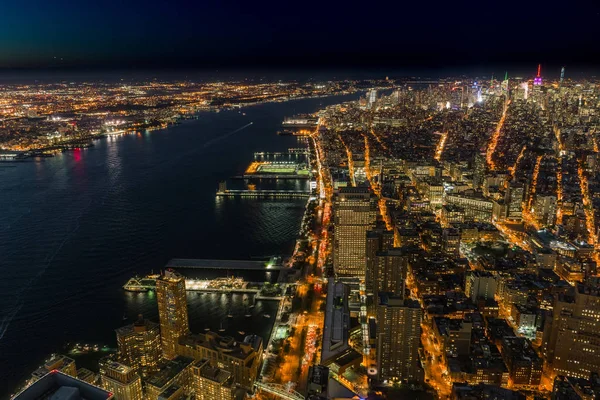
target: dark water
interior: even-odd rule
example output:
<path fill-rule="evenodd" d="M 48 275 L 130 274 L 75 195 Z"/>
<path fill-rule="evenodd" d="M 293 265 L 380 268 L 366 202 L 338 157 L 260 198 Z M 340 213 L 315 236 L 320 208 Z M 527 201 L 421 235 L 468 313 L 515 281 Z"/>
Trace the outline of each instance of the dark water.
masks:
<path fill-rule="evenodd" d="M 77 152 L 71 152 L 39 162 L 0 165 L 0 398 L 4 398 L 51 352 L 61 351 L 66 342 L 115 344 L 114 329 L 122 325 L 124 312 L 131 318 L 141 312 L 150 318 L 157 319 L 155 300 L 147 295 L 126 293 L 120 288 L 132 275 L 158 271 L 171 257 L 245 259 L 291 252 L 304 208 L 304 200 L 215 199 L 215 192 L 219 182 L 242 171 L 252 159 L 254 151 L 282 151 L 299 145 L 294 137 L 277 137 L 276 132 L 284 116 L 317 110 L 320 106 L 357 98 L 353 95 L 260 105 L 245 109 L 245 116 L 236 111 L 202 114 L 199 118 L 165 130 L 98 140 L 95 147 Z M 240 298 L 189 294 L 191 329 L 199 331 L 207 327 L 216 328 L 229 309 L 228 302 L 236 303 L 235 314 L 243 314 Z M 258 313 L 275 313 L 276 302 L 258 302 L 251 324 L 242 317 L 232 321 L 228 331 L 267 335 L 272 324 Z M 232 133 L 252 121 L 253 125 Z"/>

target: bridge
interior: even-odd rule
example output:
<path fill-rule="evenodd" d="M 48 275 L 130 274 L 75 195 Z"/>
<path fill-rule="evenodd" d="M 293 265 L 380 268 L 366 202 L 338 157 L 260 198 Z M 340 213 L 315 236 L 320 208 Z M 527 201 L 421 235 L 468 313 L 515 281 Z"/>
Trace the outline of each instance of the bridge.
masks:
<path fill-rule="evenodd" d="M 259 389 L 283 399 L 290 400 L 305 400 L 305 396 L 294 390 L 290 387 L 285 386 L 280 384 L 270 383 L 266 383 L 255 381 L 254 385 Z"/>
<path fill-rule="evenodd" d="M 219 197 L 243 197 L 266 198 L 306 198 L 310 196 L 310 193 L 305 191 L 287 190 L 220 190 L 215 194 Z"/>

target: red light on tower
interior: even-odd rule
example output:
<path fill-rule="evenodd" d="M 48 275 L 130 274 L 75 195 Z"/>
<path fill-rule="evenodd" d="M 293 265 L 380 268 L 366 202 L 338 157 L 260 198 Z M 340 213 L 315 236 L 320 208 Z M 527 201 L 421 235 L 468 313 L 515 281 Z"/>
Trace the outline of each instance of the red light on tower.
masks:
<path fill-rule="evenodd" d="M 541 64 L 538 64 L 537 76 L 534 79 L 534 80 L 533 84 L 537 86 L 538 86 L 542 85 L 541 68 Z"/>

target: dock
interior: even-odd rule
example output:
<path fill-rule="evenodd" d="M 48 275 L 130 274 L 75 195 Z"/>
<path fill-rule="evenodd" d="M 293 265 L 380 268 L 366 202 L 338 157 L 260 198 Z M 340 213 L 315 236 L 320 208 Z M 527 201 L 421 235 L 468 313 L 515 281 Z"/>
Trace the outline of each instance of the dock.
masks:
<path fill-rule="evenodd" d="M 294 180 L 306 180 L 311 178 L 311 175 L 288 174 L 283 175 L 271 174 L 243 174 L 245 175 L 240 175 L 232 177 L 232 179 L 250 179 L 254 178 L 259 179 L 273 179 Z"/>
<path fill-rule="evenodd" d="M 274 264 L 270 261 L 244 260 L 230 260 L 208 259 L 172 259 L 167 264 L 165 268 L 168 269 L 170 268 L 178 270 L 193 269 L 206 269 L 229 270 L 227 271 L 236 270 L 277 271 L 286 268 L 281 265 Z"/>
<path fill-rule="evenodd" d="M 306 198 L 310 197 L 310 193 L 305 191 L 287 190 L 220 190 L 215 194 L 219 197 L 240 197 L 263 198 Z"/>

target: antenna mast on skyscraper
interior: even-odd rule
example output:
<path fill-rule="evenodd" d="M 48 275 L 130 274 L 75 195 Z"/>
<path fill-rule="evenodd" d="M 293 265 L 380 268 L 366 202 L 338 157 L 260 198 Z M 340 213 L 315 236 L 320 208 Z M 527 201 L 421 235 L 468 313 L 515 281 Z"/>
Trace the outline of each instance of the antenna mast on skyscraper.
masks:
<path fill-rule="evenodd" d="M 534 79 L 534 80 L 533 84 L 537 86 L 541 86 L 542 85 L 541 68 L 541 64 L 538 64 L 537 76 Z"/>

